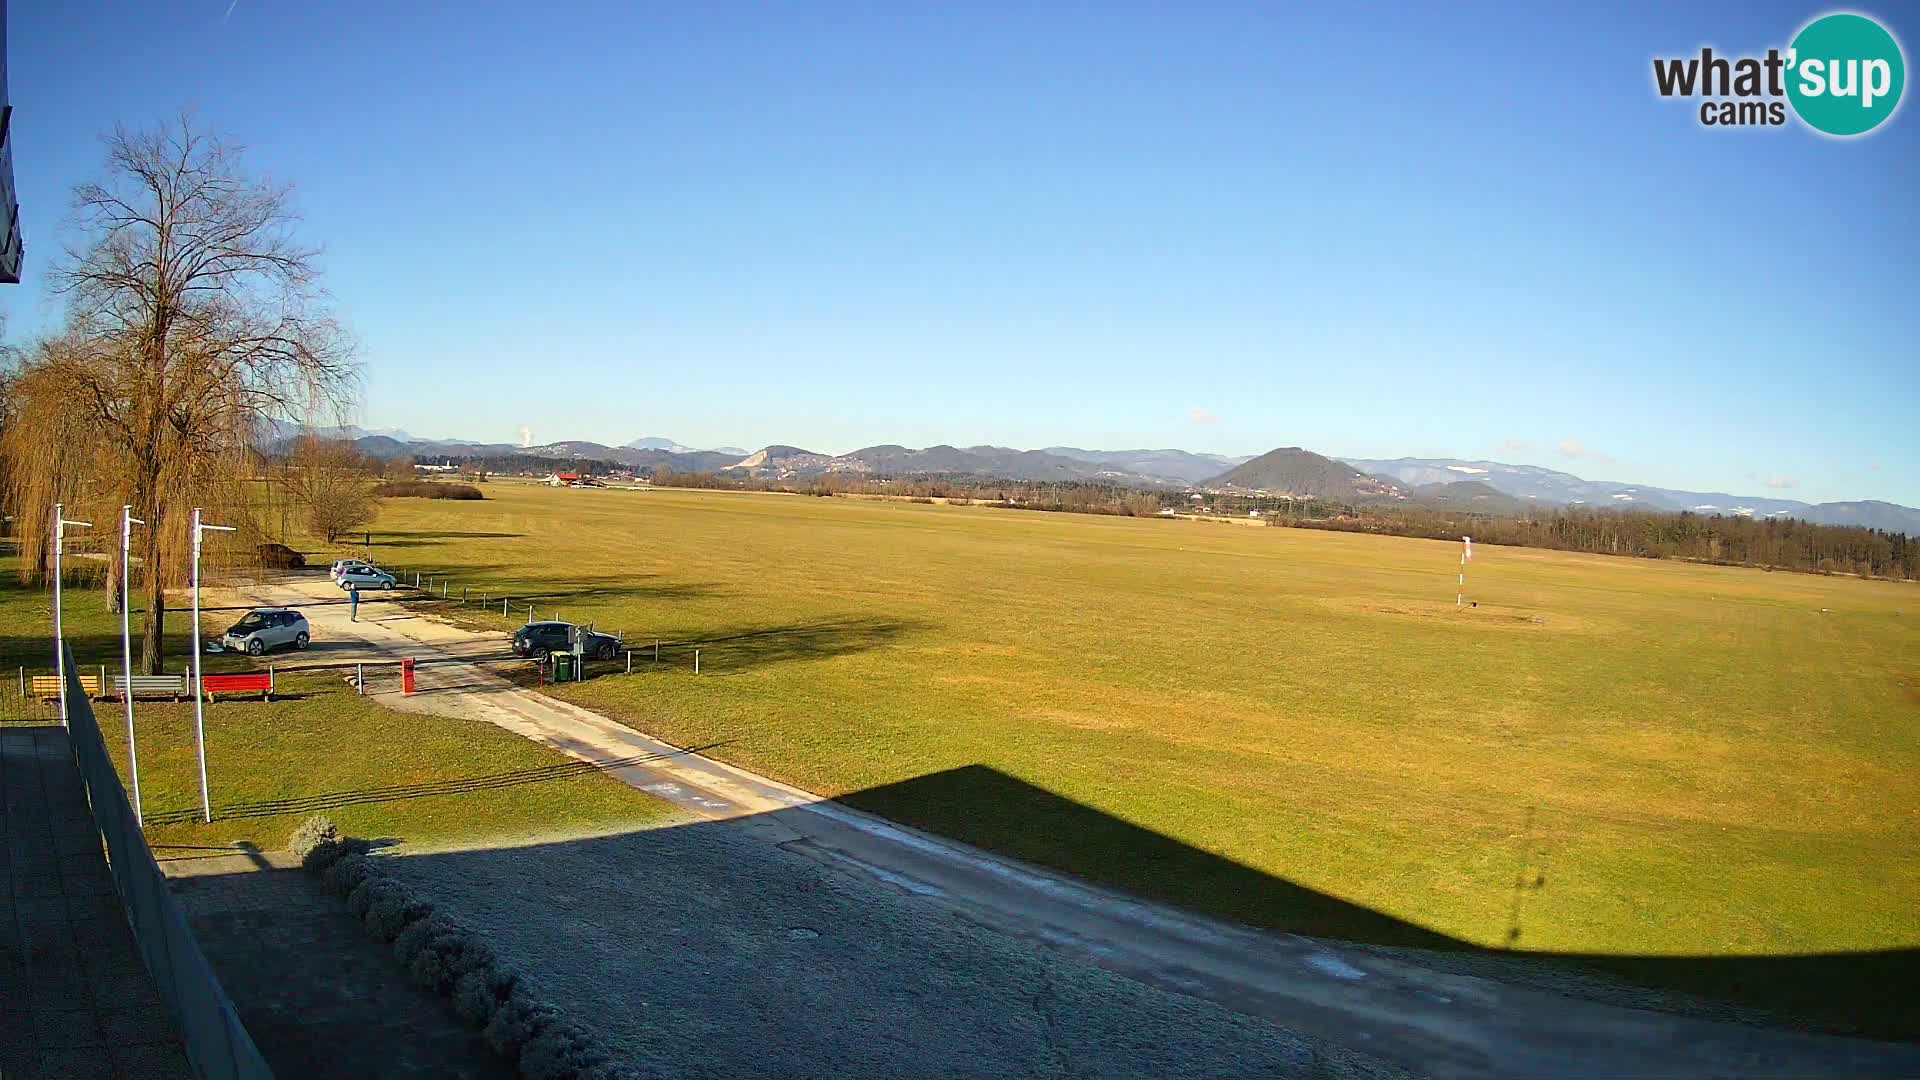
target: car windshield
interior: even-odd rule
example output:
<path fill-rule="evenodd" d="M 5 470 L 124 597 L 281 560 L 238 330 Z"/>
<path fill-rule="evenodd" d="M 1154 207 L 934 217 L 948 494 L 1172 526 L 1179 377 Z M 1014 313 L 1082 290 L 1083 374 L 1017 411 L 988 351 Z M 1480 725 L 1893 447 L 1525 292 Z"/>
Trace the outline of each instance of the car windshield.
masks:
<path fill-rule="evenodd" d="M 242 634 L 250 633 L 266 626 L 266 619 L 261 613 L 249 613 L 230 628 L 229 633 Z"/>

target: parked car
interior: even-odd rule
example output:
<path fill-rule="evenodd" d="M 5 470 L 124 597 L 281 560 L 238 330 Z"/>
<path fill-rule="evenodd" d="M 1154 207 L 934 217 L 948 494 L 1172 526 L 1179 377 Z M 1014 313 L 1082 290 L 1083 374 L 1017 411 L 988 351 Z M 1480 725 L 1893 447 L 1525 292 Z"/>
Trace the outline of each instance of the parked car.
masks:
<path fill-rule="evenodd" d="M 356 589 L 388 589 L 396 587 L 397 579 L 390 573 L 363 565 L 345 569 L 334 579 L 343 590 Z"/>
<path fill-rule="evenodd" d="M 298 650 L 308 649 L 311 639 L 309 623 L 298 610 L 280 608 L 259 608 L 251 611 L 225 632 L 216 642 L 222 649 L 243 652 L 257 657 L 272 649 L 289 645 Z"/>
<path fill-rule="evenodd" d="M 303 569 L 306 565 L 306 558 L 299 552 L 295 551 L 283 544 L 275 543 L 262 543 L 257 546 L 257 555 L 263 567 L 274 569 Z"/>
<path fill-rule="evenodd" d="M 572 652 L 570 632 L 575 629 L 575 624 L 549 621 L 529 624 L 516 630 L 512 638 L 512 651 L 517 656 L 547 660 L 554 652 Z M 613 659 L 618 653 L 620 646 L 619 639 L 611 635 L 598 633 L 582 627 L 578 631 L 585 636 L 584 653 L 587 657 L 605 660 Z"/>
<path fill-rule="evenodd" d="M 338 581 L 342 573 L 352 569 L 372 569 L 371 565 L 364 561 L 355 559 L 343 559 L 333 563 L 329 571 L 329 575 L 333 580 Z"/>

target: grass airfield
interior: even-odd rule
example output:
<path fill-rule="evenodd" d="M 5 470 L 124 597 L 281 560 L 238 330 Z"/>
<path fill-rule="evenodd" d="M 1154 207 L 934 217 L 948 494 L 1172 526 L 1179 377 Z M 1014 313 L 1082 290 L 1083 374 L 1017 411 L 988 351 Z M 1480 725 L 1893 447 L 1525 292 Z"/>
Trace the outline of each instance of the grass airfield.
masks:
<path fill-rule="evenodd" d="M 1156 896 L 1262 925 L 1343 937 L 1603 955 L 1782 955 L 1920 946 L 1920 590 L 1908 585 L 1509 548 L 1478 547 L 1468 583 L 1478 608 L 1453 607 L 1458 545 L 1410 539 L 859 500 L 693 491 L 556 490 L 496 481 L 482 503 L 389 500 L 374 535 L 382 562 L 453 575 L 454 594 L 536 596 L 539 612 L 621 631 L 643 650 L 663 640 L 663 662 L 557 691 L 683 745 L 720 743 L 719 756 L 927 828 Z M 979 765 L 1288 887 L 1228 888 L 1178 859 L 1147 858 L 1049 818 L 1010 813 L 995 797 L 900 782 Z"/>

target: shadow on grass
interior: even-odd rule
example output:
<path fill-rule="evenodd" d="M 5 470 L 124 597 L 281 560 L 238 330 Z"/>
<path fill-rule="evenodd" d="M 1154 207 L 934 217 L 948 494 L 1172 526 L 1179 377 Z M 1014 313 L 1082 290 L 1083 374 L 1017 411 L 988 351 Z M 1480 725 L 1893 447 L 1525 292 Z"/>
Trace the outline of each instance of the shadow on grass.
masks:
<path fill-rule="evenodd" d="M 667 754 L 647 754 L 595 761 L 574 761 L 501 773 L 376 788 L 321 793 L 275 800 L 217 805 L 214 809 L 215 820 L 253 819 L 322 812 L 349 806 L 384 803 L 507 788 L 563 780 L 641 765 L 718 748 L 725 743 L 715 743 Z M 186 823 L 197 820 L 202 812 L 196 807 L 147 812 L 144 819 L 148 826 Z"/>
<path fill-rule="evenodd" d="M 1212 854 L 985 767 L 969 766 L 853 793 L 838 800 L 874 814 L 1038 864 L 1078 874 L 1152 898 L 1259 927 L 1343 940 L 1500 959 L 1519 968 L 1544 962 L 1660 990 L 1676 991 L 1776 1015 L 1785 1021 L 1833 1031 L 1907 1040 L 1920 1039 L 1920 1001 L 1912 992 L 1920 982 L 1920 949 L 1786 956 L 1650 956 L 1553 953 L 1490 948 L 1452 937 Z"/>
<path fill-rule="evenodd" d="M 738 674 L 778 664 L 832 658 L 887 647 L 909 636 L 932 628 L 932 624 L 911 620 L 850 618 L 743 628 L 726 628 L 695 636 L 663 636 L 658 639 L 659 661 L 654 660 L 655 638 L 629 634 L 614 660 L 588 660 L 585 669 L 589 680 L 626 671 L 626 651 L 633 651 L 633 675 L 662 674 L 690 667 L 695 650 L 699 650 L 702 675 L 719 676 Z M 517 685 L 530 686 L 539 682 L 539 673 L 531 669 L 507 674 Z"/>

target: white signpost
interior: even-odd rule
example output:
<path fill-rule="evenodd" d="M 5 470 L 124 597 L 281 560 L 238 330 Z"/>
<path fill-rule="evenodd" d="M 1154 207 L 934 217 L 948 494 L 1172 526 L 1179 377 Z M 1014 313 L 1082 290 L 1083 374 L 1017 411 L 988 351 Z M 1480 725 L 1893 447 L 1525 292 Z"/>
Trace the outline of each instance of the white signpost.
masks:
<path fill-rule="evenodd" d="M 236 528 L 202 524 L 202 509 L 196 506 L 192 512 L 192 525 L 193 661 L 196 743 L 204 822 L 211 823 L 210 797 L 207 774 L 204 732 L 204 685 L 201 657 L 205 647 L 201 639 L 200 622 L 200 565 L 204 532 L 211 530 L 233 532 Z"/>
<path fill-rule="evenodd" d="M 61 720 L 64 727 L 67 723 L 69 716 L 62 619 L 62 559 L 64 544 L 64 530 L 67 526 L 92 527 L 89 522 L 64 519 L 64 504 L 56 503 L 54 511 L 53 608 L 57 675 L 59 682 L 58 690 Z"/>

